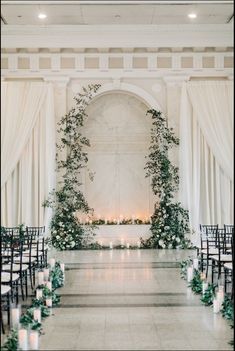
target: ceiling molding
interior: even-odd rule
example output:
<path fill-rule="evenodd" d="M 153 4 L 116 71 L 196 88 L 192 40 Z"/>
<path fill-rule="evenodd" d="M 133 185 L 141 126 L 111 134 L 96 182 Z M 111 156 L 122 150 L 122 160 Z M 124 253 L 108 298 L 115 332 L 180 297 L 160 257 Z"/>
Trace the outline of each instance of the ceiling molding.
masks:
<path fill-rule="evenodd" d="M 9 48 L 14 47 L 23 48 L 28 47 L 32 48 L 37 47 L 44 48 L 42 47 L 59 48 L 57 47 L 69 48 L 73 47 L 80 48 L 106 48 L 114 48 L 121 47 L 125 48 L 160 47 L 164 48 L 168 47 L 210 47 L 233 46 L 233 33 L 231 24 L 207 25 L 192 25 L 185 24 L 183 25 L 99 25 L 95 26 L 89 25 L 85 26 L 79 25 L 63 25 L 37 26 L 26 25 L 22 26 L 18 25 L 11 25 L 3 26 L 1 35 L 3 48 Z"/>

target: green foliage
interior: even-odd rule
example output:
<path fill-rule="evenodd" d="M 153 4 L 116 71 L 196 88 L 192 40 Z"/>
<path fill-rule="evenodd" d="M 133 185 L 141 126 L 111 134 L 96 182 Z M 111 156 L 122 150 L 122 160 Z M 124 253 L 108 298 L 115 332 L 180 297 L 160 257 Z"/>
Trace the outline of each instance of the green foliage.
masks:
<path fill-rule="evenodd" d="M 25 328 L 31 328 L 29 329 L 41 331 L 42 327 L 41 323 L 38 323 L 40 322 L 34 320 L 33 315 L 33 309 L 31 308 L 27 310 L 26 313 L 21 316 L 20 321 L 21 326 L 23 326 Z"/>
<path fill-rule="evenodd" d="M 193 262 L 192 259 L 189 258 L 189 259 L 181 261 L 180 264 L 180 274 L 182 279 L 186 280 L 187 278 L 187 269 L 192 263 Z"/>
<path fill-rule="evenodd" d="M 54 268 L 50 271 L 50 275 L 49 276 L 52 283 L 52 289 L 56 289 L 62 287 L 64 284 L 64 275 L 60 267 L 60 264 L 57 262 L 56 261 Z"/>
<path fill-rule="evenodd" d="M 187 248 L 191 245 L 189 240 L 184 235 L 189 232 L 188 217 L 188 211 L 182 208 L 179 202 L 175 203 L 173 202 L 175 193 L 178 189 L 179 182 L 178 167 L 174 166 L 169 159 L 169 150 L 178 145 L 179 145 L 179 139 L 175 136 L 172 128 L 168 128 L 166 119 L 161 112 L 152 109 L 146 112 L 152 117 L 151 141 L 150 150 L 145 168 L 147 171 L 146 176 L 151 178 L 151 184 L 153 192 L 157 197 L 158 201 L 155 205 L 155 209 L 151 218 L 152 220 L 152 224 L 150 229 L 152 234 L 150 238 L 146 240 L 141 240 L 144 247 L 161 248 Z"/>
<path fill-rule="evenodd" d="M 204 295 L 202 296 L 200 300 L 201 300 L 201 301 L 204 305 L 209 306 L 213 304 L 213 302 L 215 295 L 215 291 L 216 285 L 212 284 L 210 284 L 209 282 L 208 287 L 205 291 Z"/>
<path fill-rule="evenodd" d="M 53 209 L 53 216 L 50 224 L 51 234 L 51 243 L 56 249 L 63 250 L 80 249 L 90 241 L 93 235 L 94 226 L 82 226 L 77 217 L 77 213 L 82 213 L 91 214 L 92 210 L 89 206 L 81 190 L 81 172 L 86 166 L 88 160 L 87 155 L 84 149 L 90 146 L 89 140 L 81 135 L 81 129 L 87 116 L 85 110 L 93 96 L 101 86 L 97 84 L 91 85 L 86 88 L 74 98 L 76 102 L 76 107 L 72 108 L 58 123 L 58 130 L 61 142 L 56 145 L 57 149 L 56 159 L 57 167 L 57 172 L 62 174 L 63 179 L 58 183 L 58 189 L 52 191 L 49 197 L 42 205 Z M 64 149 L 66 152 L 66 159 L 64 160 L 59 157 Z"/>
<path fill-rule="evenodd" d="M 233 322 L 234 320 L 234 306 L 233 302 L 229 296 L 227 295 L 226 294 L 223 302 L 222 307 L 222 308 L 221 312 L 223 317 Z"/>
<path fill-rule="evenodd" d="M 1 349 L 3 351 L 17 351 L 18 349 L 18 334 L 17 330 L 14 329 L 13 328 L 8 336 L 6 341 Z"/>
<path fill-rule="evenodd" d="M 203 281 L 201 280 L 200 273 L 198 270 L 194 270 L 194 272 L 193 279 L 190 281 L 189 286 L 195 294 L 201 294 L 202 292 L 202 285 Z"/>

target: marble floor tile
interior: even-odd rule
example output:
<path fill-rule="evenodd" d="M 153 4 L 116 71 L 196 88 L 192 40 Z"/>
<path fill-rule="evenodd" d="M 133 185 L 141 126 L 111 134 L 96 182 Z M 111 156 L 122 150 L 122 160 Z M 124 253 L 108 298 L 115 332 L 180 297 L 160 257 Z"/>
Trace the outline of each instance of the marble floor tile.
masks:
<path fill-rule="evenodd" d="M 190 256 L 194 257 L 195 252 L 191 250 L 130 250 L 129 252 L 121 250 L 105 251 L 85 251 L 55 252 L 50 254 L 64 262 L 66 267 L 66 277 L 65 286 L 58 291 L 61 295 L 61 306 L 53 310 L 54 315 L 44 321 L 43 326 L 45 334 L 40 337 L 40 349 L 45 351 L 50 350 L 180 350 L 233 350 L 228 343 L 232 338 L 232 332 L 226 320 L 220 315 L 214 315 L 212 309 L 201 304 L 200 298 L 192 293 L 187 287 L 187 283 L 180 278 L 179 262 Z"/>

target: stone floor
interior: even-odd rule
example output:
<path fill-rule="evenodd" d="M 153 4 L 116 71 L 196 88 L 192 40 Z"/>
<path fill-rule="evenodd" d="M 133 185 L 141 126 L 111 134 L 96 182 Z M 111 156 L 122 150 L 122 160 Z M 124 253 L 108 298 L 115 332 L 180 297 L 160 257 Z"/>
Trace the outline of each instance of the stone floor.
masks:
<path fill-rule="evenodd" d="M 189 255 L 193 255 L 193 251 L 167 250 L 110 250 L 105 251 L 78 251 L 55 253 L 56 258 L 66 263 L 66 279 L 65 286 L 58 291 L 62 297 L 60 307 L 53 310 L 54 315 L 46 319 L 43 324 L 45 335 L 40 337 L 40 350 L 224 350 L 231 350 L 232 348 L 228 343 L 232 338 L 232 331 L 227 322 L 220 314 L 214 315 L 211 307 L 204 307 L 201 303 L 198 296 L 192 294 L 185 281 L 180 278 L 179 262 Z"/>

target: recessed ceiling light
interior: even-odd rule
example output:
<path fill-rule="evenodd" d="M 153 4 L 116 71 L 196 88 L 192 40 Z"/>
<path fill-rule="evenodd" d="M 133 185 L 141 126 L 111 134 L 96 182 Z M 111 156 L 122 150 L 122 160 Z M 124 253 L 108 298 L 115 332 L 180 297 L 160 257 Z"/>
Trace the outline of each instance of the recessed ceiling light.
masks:
<path fill-rule="evenodd" d="M 48 16 L 47 15 L 43 13 L 39 13 L 38 16 L 39 19 L 44 19 Z"/>
<path fill-rule="evenodd" d="M 193 13 L 189 13 L 191 14 L 188 14 L 188 17 L 192 19 L 193 19 L 197 18 L 197 14 Z"/>

